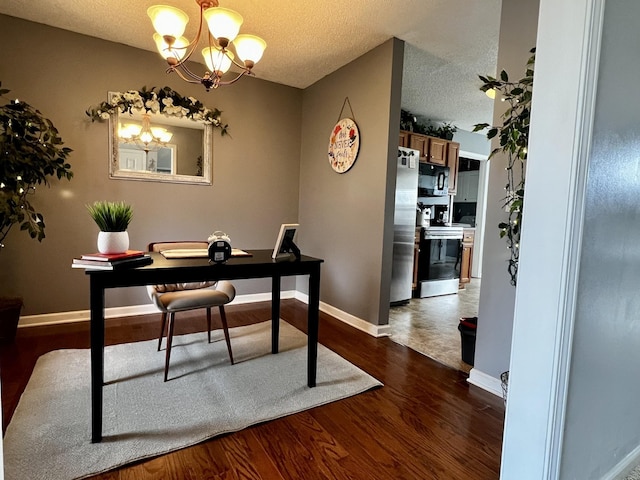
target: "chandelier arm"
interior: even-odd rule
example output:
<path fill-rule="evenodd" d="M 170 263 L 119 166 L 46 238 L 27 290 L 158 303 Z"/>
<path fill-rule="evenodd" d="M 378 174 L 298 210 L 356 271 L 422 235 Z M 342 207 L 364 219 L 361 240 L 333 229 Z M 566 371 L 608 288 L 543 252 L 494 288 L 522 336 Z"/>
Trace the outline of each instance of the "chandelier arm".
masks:
<path fill-rule="evenodd" d="M 172 66 L 167 69 L 165 73 L 170 73 L 175 72 L 180 78 L 188 83 L 198 84 L 201 83 L 200 78 L 191 72 L 184 66 L 180 65 L 181 66 Z M 180 71 L 183 70 L 188 73 L 188 74 L 192 79 L 188 78 Z"/>
<path fill-rule="evenodd" d="M 188 61 L 195 50 L 202 34 L 204 17 L 203 16 L 204 9 L 209 7 L 209 3 L 205 2 L 198 2 L 200 5 L 200 18 L 199 25 L 197 33 L 195 37 L 184 49 L 186 50 L 186 54 L 172 66 L 176 68 L 182 66 L 188 72 L 191 77 L 195 79 L 200 79 L 196 75 L 192 73 L 185 67 L 183 65 Z"/>
<path fill-rule="evenodd" d="M 236 82 L 242 77 L 245 75 L 251 75 L 250 71 L 245 70 L 241 72 L 233 79 L 228 81 L 224 81 L 220 80 L 215 84 L 220 85 L 224 86 L 232 84 Z"/>

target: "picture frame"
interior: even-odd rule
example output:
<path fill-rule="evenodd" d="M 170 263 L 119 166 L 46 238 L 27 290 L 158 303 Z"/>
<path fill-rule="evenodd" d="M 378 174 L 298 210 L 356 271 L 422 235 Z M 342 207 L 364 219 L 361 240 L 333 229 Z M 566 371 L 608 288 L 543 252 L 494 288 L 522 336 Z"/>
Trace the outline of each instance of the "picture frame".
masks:
<path fill-rule="evenodd" d="M 295 244 L 295 241 L 299 224 L 282 224 L 280 228 L 275 246 L 272 254 L 272 258 L 275 259 L 286 257 L 293 253 L 298 259 L 300 254 L 299 250 Z"/>

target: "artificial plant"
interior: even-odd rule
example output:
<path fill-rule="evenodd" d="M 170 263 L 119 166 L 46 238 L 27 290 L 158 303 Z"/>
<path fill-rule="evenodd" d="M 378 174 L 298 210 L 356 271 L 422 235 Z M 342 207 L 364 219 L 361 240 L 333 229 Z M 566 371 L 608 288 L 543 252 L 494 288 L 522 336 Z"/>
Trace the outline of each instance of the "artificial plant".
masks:
<path fill-rule="evenodd" d="M 45 225 L 43 215 L 35 210 L 28 197 L 34 194 L 36 185 L 50 185 L 50 177 L 71 179 L 73 175 L 70 164 L 66 161 L 71 149 L 63 146 L 63 142 L 52 122 L 43 116 L 41 112 L 25 102 L 15 99 L 0 105 L 0 250 L 4 247 L 2 243 L 14 225 L 20 225 L 20 230 L 26 230 L 32 238 L 42 241 L 45 237 Z M 5 99 L 10 90 L 0 88 L 0 97 Z"/>
<path fill-rule="evenodd" d="M 499 147 L 494 148 L 490 153 L 489 158 L 500 152 L 504 153 L 507 158 L 507 182 L 505 186 L 505 194 L 502 207 L 508 211 L 508 220 L 500 222 L 498 226 L 501 238 L 506 237 L 510 255 L 508 265 L 511 285 L 516 286 L 519 260 L 519 250 L 525 183 L 525 167 L 529 134 L 530 112 L 533 84 L 535 57 L 535 48 L 530 50 L 531 56 L 527 62 L 525 76 L 517 81 L 510 81 L 509 76 L 506 71 L 502 70 L 499 79 L 489 76 L 478 76 L 483 83 L 479 90 L 486 92 L 492 89 L 501 100 L 508 103 L 508 108 L 501 115 L 502 125 L 491 126 L 487 123 L 476 124 L 473 131 L 477 132 L 488 128 L 487 138 L 491 139 L 495 137 L 499 138 Z"/>
<path fill-rule="evenodd" d="M 124 202 L 97 201 L 86 206 L 91 217 L 102 232 L 125 232 L 133 217 L 133 208 Z"/>

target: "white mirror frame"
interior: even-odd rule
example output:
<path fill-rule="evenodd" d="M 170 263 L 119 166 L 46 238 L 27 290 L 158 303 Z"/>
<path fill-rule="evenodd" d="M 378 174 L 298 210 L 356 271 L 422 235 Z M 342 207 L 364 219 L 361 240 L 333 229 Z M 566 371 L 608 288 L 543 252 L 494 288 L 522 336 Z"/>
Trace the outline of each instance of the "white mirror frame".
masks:
<path fill-rule="evenodd" d="M 110 151 L 109 160 L 109 172 L 110 178 L 121 179 L 175 183 L 197 184 L 204 185 L 212 185 L 212 181 L 213 147 L 212 143 L 213 135 L 213 126 L 210 124 L 190 119 L 185 119 L 185 121 L 191 121 L 199 123 L 204 127 L 203 134 L 203 153 L 202 176 L 172 174 L 153 172 L 126 170 L 120 169 L 118 126 L 120 118 L 120 114 L 117 111 L 109 115 L 109 147 Z M 109 101 L 116 92 L 109 92 Z"/>

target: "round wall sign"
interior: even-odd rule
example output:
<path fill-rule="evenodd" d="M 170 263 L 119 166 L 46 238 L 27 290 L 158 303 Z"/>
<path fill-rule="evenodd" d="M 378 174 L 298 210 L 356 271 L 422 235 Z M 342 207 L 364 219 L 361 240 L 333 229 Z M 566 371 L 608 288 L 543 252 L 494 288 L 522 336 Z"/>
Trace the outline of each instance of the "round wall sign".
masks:
<path fill-rule="evenodd" d="M 356 161 L 359 150 L 360 138 L 358 127 L 354 120 L 347 118 L 343 118 L 335 125 L 330 136 L 328 151 L 328 156 L 329 162 L 334 171 L 341 173 L 348 171 Z"/>

